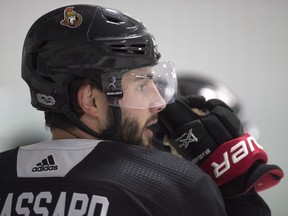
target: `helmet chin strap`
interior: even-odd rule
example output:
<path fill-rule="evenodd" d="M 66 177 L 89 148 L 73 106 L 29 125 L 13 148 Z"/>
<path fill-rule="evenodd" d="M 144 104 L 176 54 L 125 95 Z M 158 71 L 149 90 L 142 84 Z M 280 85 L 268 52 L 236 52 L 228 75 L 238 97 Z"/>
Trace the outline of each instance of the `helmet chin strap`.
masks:
<path fill-rule="evenodd" d="M 65 104 L 64 105 L 59 108 L 59 109 L 75 126 L 88 134 L 98 139 L 102 139 L 105 140 L 109 139 L 110 140 L 119 141 L 119 137 L 117 136 L 117 132 L 120 126 L 121 120 L 121 112 L 120 107 L 112 107 L 113 114 L 114 118 L 114 125 L 112 128 L 104 130 L 102 133 L 98 133 L 87 126 L 82 122 L 80 120 L 72 110 Z"/>

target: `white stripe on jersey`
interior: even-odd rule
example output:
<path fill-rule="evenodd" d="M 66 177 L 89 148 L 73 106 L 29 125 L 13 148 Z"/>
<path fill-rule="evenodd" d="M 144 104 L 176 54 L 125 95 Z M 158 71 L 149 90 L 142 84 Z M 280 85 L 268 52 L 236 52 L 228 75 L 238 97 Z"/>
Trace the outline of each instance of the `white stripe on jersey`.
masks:
<path fill-rule="evenodd" d="M 53 140 L 20 147 L 18 152 L 17 161 L 17 176 L 20 177 L 64 177 L 68 172 L 91 152 L 97 145 L 101 140 L 74 139 L 62 139 L 60 140 Z"/>

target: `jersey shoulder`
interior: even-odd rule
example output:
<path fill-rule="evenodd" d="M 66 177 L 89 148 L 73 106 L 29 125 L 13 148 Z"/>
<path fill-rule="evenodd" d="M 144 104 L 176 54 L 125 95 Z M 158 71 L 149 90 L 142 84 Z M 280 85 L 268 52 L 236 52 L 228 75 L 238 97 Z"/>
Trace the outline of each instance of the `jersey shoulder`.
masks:
<path fill-rule="evenodd" d="M 199 210 L 199 202 L 207 199 L 203 195 L 205 194 L 211 197 L 205 201 L 209 207 L 209 202 L 217 202 L 218 207 L 222 206 L 222 199 L 214 182 L 204 173 L 200 169 L 190 162 L 179 157 L 167 152 L 144 148 L 137 146 L 114 142 L 101 142 L 91 153 L 67 175 L 75 178 L 95 180 L 105 182 L 109 182 L 114 185 L 131 194 L 139 199 L 145 200 L 149 200 L 150 204 L 166 210 L 172 215 L 176 215 L 180 212 L 185 212 L 189 213 L 193 207 L 195 211 L 202 211 L 202 215 L 205 215 L 204 211 L 206 207 Z"/>

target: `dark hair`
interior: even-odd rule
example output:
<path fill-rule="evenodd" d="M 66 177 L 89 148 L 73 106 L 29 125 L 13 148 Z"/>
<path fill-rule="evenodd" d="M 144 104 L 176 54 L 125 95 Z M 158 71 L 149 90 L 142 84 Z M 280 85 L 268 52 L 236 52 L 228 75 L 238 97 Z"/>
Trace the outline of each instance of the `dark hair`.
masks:
<path fill-rule="evenodd" d="M 78 116 L 76 117 L 80 118 L 83 114 L 83 112 L 79 105 L 77 101 L 77 94 L 80 87 L 86 85 L 90 85 L 92 89 L 96 89 L 102 91 L 103 91 L 103 88 L 101 83 L 99 79 L 90 79 L 81 77 L 73 80 L 71 82 L 68 87 L 69 97 L 72 111 Z M 75 128 L 75 125 L 62 113 L 55 112 L 51 111 L 46 111 L 44 112 L 45 116 L 45 125 L 52 130 L 56 128 L 63 129 L 68 129 Z"/>

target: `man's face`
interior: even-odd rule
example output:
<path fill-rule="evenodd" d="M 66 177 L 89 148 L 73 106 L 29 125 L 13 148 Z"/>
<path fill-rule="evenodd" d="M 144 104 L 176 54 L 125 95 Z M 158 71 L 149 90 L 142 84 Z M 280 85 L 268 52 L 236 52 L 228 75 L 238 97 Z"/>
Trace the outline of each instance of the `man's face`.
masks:
<path fill-rule="evenodd" d="M 165 108 L 166 103 L 161 96 L 153 81 L 152 67 L 144 67 L 146 68 L 135 69 L 128 72 L 124 74 L 122 78 L 122 82 L 123 98 L 119 100 L 119 104 L 121 108 L 122 114 L 121 112 L 122 118 L 121 125 L 119 131 L 119 135 L 122 141 L 129 143 L 151 147 L 152 145 L 153 132 L 147 127 L 157 123 L 157 116 L 158 112 Z"/>

